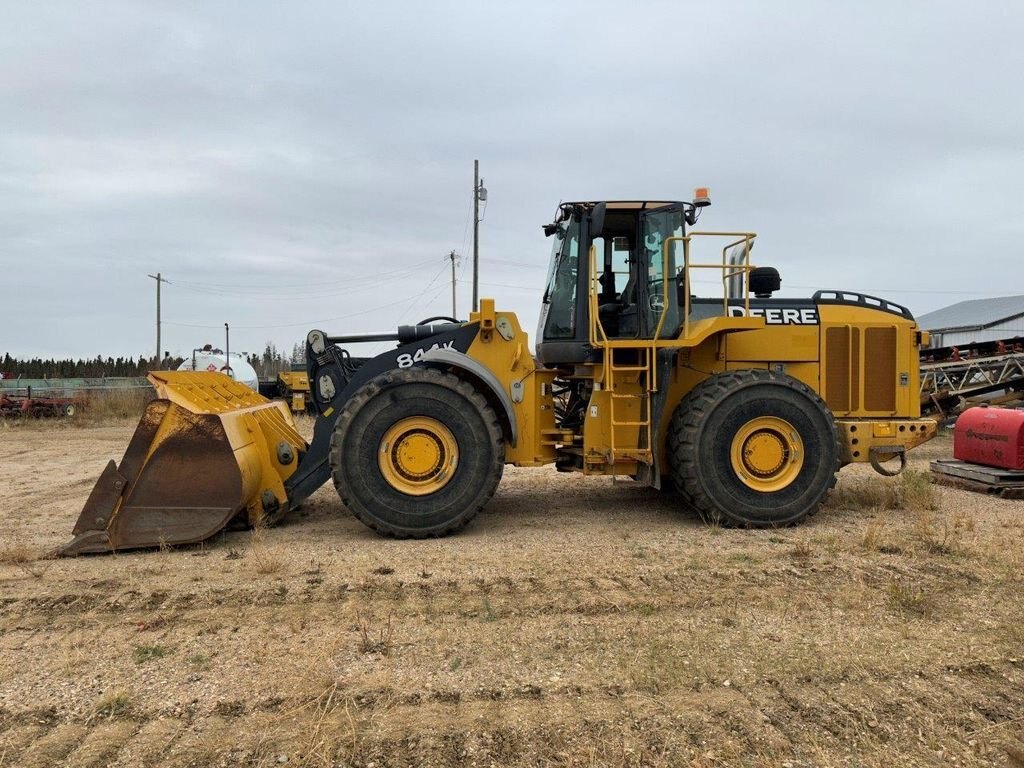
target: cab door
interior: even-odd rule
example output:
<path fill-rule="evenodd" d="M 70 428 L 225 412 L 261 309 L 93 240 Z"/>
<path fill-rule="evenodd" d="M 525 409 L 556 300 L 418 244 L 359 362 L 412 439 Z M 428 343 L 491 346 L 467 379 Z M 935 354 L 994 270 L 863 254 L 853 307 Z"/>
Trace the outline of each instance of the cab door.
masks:
<path fill-rule="evenodd" d="M 637 277 L 640 316 L 641 338 L 653 339 L 656 333 L 662 338 L 670 338 L 677 334 L 681 322 L 680 307 L 684 293 L 688 288 L 684 284 L 684 250 L 682 241 L 673 241 L 668 244 L 668 264 L 665 263 L 665 241 L 671 237 L 682 237 L 685 233 L 685 210 L 682 205 L 669 206 L 642 212 L 640 219 L 639 246 L 639 256 L 636 266 L 640 273 Z"/>

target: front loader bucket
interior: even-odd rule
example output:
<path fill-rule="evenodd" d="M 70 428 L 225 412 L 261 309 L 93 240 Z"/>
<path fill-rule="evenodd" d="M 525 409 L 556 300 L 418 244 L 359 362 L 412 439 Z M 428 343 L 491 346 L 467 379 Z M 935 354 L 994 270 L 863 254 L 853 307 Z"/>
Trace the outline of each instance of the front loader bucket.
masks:
<path fill-rule="evenodd" d="M 288 405 L 266 399 L 221 373 L 156 372 L 148 374 L 160 398 L 149 403 L 119 466 L 111 461 L 98 479 L 73 530 L 74 539 L 58 551 L 66 555 L 199 542 L 220 531 L 237 515 L 249 524 L 275 521 L 289 509 L 284 481 L 296 470 L 300 454 L 308 447 L 295 428 Z"/>

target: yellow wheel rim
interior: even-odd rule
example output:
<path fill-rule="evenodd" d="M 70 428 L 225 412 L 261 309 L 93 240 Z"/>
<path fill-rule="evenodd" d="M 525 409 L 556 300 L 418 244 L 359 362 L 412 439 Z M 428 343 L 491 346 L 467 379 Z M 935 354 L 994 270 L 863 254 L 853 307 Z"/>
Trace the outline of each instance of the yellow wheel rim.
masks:
<path fill-rule="evenodd" d="M 451 431 L 439 421 L 430 417 L 416 416 L 403 419 L 388 429 L 381 441 L 378 453 L 379 467 L 384 478 L 393 488 L 408 495 L 421 496 L 437 492 L 451 480 L 458 463 L 458 445 Z"/>
<path fill-rule="evenodd" d="M 743 425 L 733 438 L 730 451 L 732 468 L 741 481 L 750 488 L 760 492 L 777 492 L 789 486 L 799 474 L 804 462 L 804 447 L 800 435 L 790 423 L 781 418 L 764 416 L 755 418 Z"/>

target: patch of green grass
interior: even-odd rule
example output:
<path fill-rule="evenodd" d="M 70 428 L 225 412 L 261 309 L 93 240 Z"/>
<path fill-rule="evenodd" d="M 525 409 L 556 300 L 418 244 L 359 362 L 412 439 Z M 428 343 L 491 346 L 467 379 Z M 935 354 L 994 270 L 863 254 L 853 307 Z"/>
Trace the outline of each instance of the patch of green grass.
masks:
<path fill-rule="evenodd" d="M 495 612 L 488 597 L 484 596 L 482 600 L 482 611 L 484 620 L 489 621 L 495 621 L 497 617 Z"/>
<path fill-rule="evenodd" d="M 156 645 L 136 645 L 133 650 L 133 658 L 136 664 L 142 664 L 152 660 L 163 658 L 172 653 L 171 649 L 164 646 Z"/>
<path fill-rule="evenodd" d="M 737 552 L 730 555 L 729 558 L 730 562 L 751 564 L 756 562 L 756 558 L 749 552 Z"/>
<path fill-rule="evenodd" d="M 889 608 L 895 612 L 909 616 L 924 617 L 930 615 L 934 607 L 932 597 L 924 589 L 904 580 L 892 579 L 888 582 L 886 589 L 886 601 Z"/>

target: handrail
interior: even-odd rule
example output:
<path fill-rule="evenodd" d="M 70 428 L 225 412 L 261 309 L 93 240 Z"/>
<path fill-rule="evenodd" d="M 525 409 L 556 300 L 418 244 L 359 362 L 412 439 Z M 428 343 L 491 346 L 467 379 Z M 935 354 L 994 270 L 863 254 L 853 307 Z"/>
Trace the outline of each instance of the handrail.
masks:
<path fill-rule="evenodd" d="M 747 232 L 694 231 L 687 235 L 667 237 L 663 242 L 663 267 L 662 272 L 665 289 L 665 299 L 655 339 L 659 337 L 668 305 L 667 298 L 667 290 L 671 242 L 683 242 L 683 260 L 682 273 L 685 287 L 683 313 L 683 336 L 688 338 L 690 326 L 690 269 L 709 269 L 720 270 L 722 274 L 723 298 L 723 313 L 727 315 L 729 306 L 728 279 L 738 274 L 749 274 L 755 267 L 750 264 L 750 254 L 756 234 Z M 690 263 L 690 242 L 697 237 L 719 237 L 738 238 L 726 244 L 722 249 L 722 260 L 720 264 L 712 263 Z M 738 244 L 745 244 L 743 263 L 739 265 L 729 264 L 727 256 L 729 250 Z M 749 280 L 745 280 L 743 294 L 744 310 L 749 315 L 750 303 Z"/>
<path fill-rule="evenodd" d="M 750 253 L 757 233 L 724 231 L 695 231 L 686 235 L 665 237 L 662 244 L 662 305 L 652 339 L 638 339 L 637 342 L 650 341 L 652 347 L 657 347 L 667 317 L 669 305 L 669 280 L 670 250 L 672 243 L 683 242 L 683 264 L 681 269 L 686 289 L 684 295 L 683 310 L 683 336 L 688 338 L 690 327 L 690 269 L 720 270 L 722 276 L 723 296 L 723 313 L 727 315 L 730 297 L 727 290 L 728 279 L 739 274 L 748 275 L 756 267 L 750 264 Z M 597 300 L 598 296 L 598 277 L 594 246 L 591 244 L 588 301 L 590 309 L 589 338 L 591 346 L 598 347 L 611 343 L 599 317 Z M 721 263 L 690 263 L 690 249 L 692 241 L 699 237 L 707 238 L 716 237 L 733 238 L 722 247 Z M 745 244 L 742 265 L 728 264 L 728 251 L 739 244 Z M 749 280 L 744 280 L 743 303 L 745 311 L 749 315 L 750 303 Z"/>
<path fill-rule="evenodd" d="M 646 408 L 644 421 L 635 424 L 647 429 L 647 447 L 637 446 L 637 450 L 649 455 L 653 447 L 652 393 L 658 391 L 657 370 L 657 351 L 659 347 L 672 345 L 672 340 L 660 340 L 668 314 L 670 291 L 670 250 L 672 242 L 683 242 L 683 258 L 682 273 L 685 287 L 683 313 L 683 337 L 690 338 L 690 269 L 716 269 L 722 272 L 724 313 L 728 315 L 729 292 L 727 288 L 729 276 L 747 274 L 754 268 L 748 263 L 754 233 L 710 232 L 696 232 L 685 236 L 673 236 L 663 240 L 662 259 L 662 302 L 652 338 L 629 339 L 629 346 L 642 351 L 645 360 L 643 366 L 615 366 L 615 350 L 620 345 L 609 338 L 600 318 L 598 300 L 598 278 L 596 248 L 591 244 L 587 303 L 589 308 L 588 335 L 591 347 L 607 349 L 601 368 L 601 378 L 594 380 L 608 389 L 609 427 L 609 459 L 612 465 L 613 478 L 618 457 L 616 427 L 634 426 L 632 422 L 617 422 L 616 417 L 615 399 L 631 397 L 616 393 L 615 371 L 638 370 L 645 372 L 644 394 L 636 397 L 646 398 L 640 408 Z M 721 264 L 690 263 L 690 244 L 693 237 L 719 237 L 740 238 L 728 243 L 722 250 Z M 728 264 L 728 249 L 745 242 L 744 264 Z M 749 279 L 744 284 L 744 305 L 749 315 Z"/>

